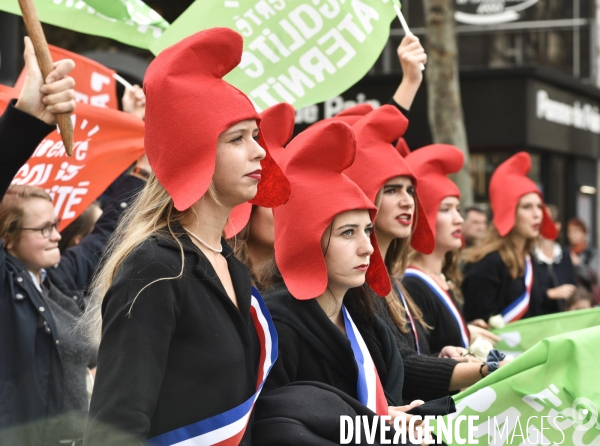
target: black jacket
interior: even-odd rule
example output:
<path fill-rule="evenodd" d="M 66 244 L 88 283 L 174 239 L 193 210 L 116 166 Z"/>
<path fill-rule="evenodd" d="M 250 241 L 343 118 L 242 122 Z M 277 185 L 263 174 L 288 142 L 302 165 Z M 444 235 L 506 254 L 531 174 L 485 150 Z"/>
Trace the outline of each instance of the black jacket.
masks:
<path fill-rule="evenodd" d="M 330 446 L 342 444 L 340 438 L 341 416 L 349 416 L 354 421 L 357 416 L 364 416 L 371 420 L 375 418 L 375 413 L 350 396 L 335 387 L 319 382 L 307 382 L 299 381 L 274 390 L 266 395 L 260 397 L 255 408 L 255 421 L 252 439 L 254 444 L 262 446 Z M 387 443 L 380 443 L 380 433 L 378 429 L 374 437 L 375 443 L 368 443 L 363 432 L 358 443 L 354 435 L 350 444 L 390 444 L 394 436 L 393 427 L 386 436 Z"/>
<path fill-rule="evenodd" d="M 402 284 L 413 299 L 416 305 L 421 309 L 425 323 L 433 328 L 427 332 L 427 342 L 431 351 L 437 354 L 446 346 L 463 346 L 463 340 L 460 327 L 450 311 L 440 299 L 423 280 L 418 277 L 411 276 L 407 277 L 402 278 Z M 449 296 L 460 313 L 460 308 L 454 297 L 453 293 L 449 290 Z"/>
<path fill-rule="evenodd" d="M 0 241 L 0 428 L 0 445 L 18 446 L 23 445 L 57 445 L 59 438 L 58 424 L 49 420 L 60 415 L 63 409 L 63 376 L 60 341 L 57 337 L 57 328 L 45 297 L 36 289 L 23 263 L 5 251 L 2 241 Z M 119 189 L 120 196 L 101 218 L 92 234 L 82 240 L 81 244 L 68 250 L 57 267 L 48 269 L 44 287 L 50 289 L 52 285 L 68 296 L 78 296 L 90 279 L 108 235 L 113 231 L 122 210 L 127 207 L 127 199 L 145 183 L 131 176 Z M 42 139 L 55 128 L 19 110 L 10 104 L 0 121 L 0 201 L 4 196 L 12 179 L 20 167 L 26 162 Z"/>
<path fill-rule="evenodd" d="M 233 408 L 244 402 L 255 392 L 260 352 L 259 340 L 250 314 L 251 284 L 247 268 L 233 256 L 232 248 L 222 239 L 223 254 L 226 258 L 239 306 L 239 311 L 228 296 L 211 264 L 177 223 L 173 228 L 184 247 L 184 266 L 181 278 L 176 278 L 182 269 L 180 248 L 168 232 L 148 238 L 127 257 L 107 293 L 102 304 L 103 324 L 96 379 L 84 441 L 84 445 L 144 445 L 147 439 L 205 419 Z M 242 443 L 249 442 L 251 433 L 248 428 Z"/>
<path fill-rule="evenodd" d="M 358 369 L 349 340 L 332 322 L 314 299 L 300 301 L 295 298 L 282 286 L 275 291 L 267 294 L 265 300 L 277 329 L 279 341 L 279 357 L 268 378 L 263 392 L 267 392 L 296 381 L 316 381 L 332 385 L 356 399 L 357 389 Z M 359 315 L 350 313 L 362 336 L 373 359 L 389 404 L 402 405 L 403 368 L 402 359 L 396 347 L 392 333 L 377 316 L 372 324 Z"/>
<path fill-rule="evenodd" d="M 462 290 L 464 298 L 464 315 L 467 322 L 480 318 L 486 321 L 491 317 L 498 314 L 521 295 L 525 290 L 524 277 L 512 278 L 506 265 L 501 258 L 499 252 L 495 250 L 476 263 L 466 263 L 464 267 L 464 279 L 462 285 Z M 542 314 L 542 298 L 541 291 L 535 279 L 535 270 L 534 273 L 534 281 L 530 298 L 530 304 L 524 318 Z"/>
<path fill-rule="evenodd" d="M 420 350 L 420 355 L 417 351 L 415 338 L 409 321 L 407 325 L 408 332 L 404 333 L 400 331 L 390 314 L 383 298 L 373 293 L 372 298 L 373 306 L 376 313 L 389 327 L 393 334 L 404 365 L 404 374 L 403 397 L 406 403 L 419 399 L 426 401 L 437 399 L 448 395 L 451 378 L 457 363 L 453 358 L 441 358 L 431 354 L 427 341 L 427 334 L 419 322 L 415 321 Z"/>

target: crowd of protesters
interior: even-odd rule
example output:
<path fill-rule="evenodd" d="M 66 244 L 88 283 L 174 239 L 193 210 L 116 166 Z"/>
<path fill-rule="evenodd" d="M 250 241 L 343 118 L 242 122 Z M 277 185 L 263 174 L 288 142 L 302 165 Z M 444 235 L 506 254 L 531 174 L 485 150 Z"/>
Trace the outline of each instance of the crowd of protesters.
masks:
<path fill-rule="evenodd" d="M 25 41 L 26 78 L 22 91 L 0 118 L 0 438 L 0 445 L 116 445 L 169 444 L 202 438 L 198 444 L 317 445 L 339 444 L 339 416 L 382 415 L 407 419 L 417 414 L 446 415 L 454 409 L 450 395 L 475 383 L 505 364 L 504 356 L 492 348 L 486 360 L 468 353 L 472 342 L 482 339 L 491 346 L 499 340 L 489 325 L 499 317 L 504 323 L 561 311 L 590 308 L 600 303 L 596 250 L 588 244 L 586 224 L 574 218 L 566 224 L 567 247 L 555 242 L 562 228 L 557 207 L 545 203 L 535 183 L 527 177 L 531 161 L 527 153 L 518 153 L 502 163 L 490 178 L 489 208 L 469 207 L 461 213 L 459 189 L 448 176 L 462 168 L 465 159 L 459 148 L 438 144 L 410 151 L 402 138 L 427 57 L 417 38 L 409 34 L 397 49 L 404 77 L 389 103 L 377 109 L 363 103 L 311 127 L 293 138 L 294 110 L 290 104 L 278 104 L 258 114 L 247 96 L 221 78 L 240 63 L 243 38 L 232 30 L 217 28 L 196 33 L 164 51 L 150 65 L 141 88 L 125 91 L 124 108 L 145 121 L 145 154 L 109 190 L 60 234 L 50 195 L 36 186 L 10 185 L 13 177 L 55 125 L 55 114 L 74 111 L 73 61 L 61 60 L 43 80 L 30 40 Z"/>

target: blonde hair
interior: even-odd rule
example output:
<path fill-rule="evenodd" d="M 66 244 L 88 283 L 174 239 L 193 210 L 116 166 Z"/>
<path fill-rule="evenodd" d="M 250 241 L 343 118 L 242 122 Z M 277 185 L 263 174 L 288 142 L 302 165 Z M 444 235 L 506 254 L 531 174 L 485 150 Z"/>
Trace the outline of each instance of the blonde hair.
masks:
<path fill-rule="evenodd" d="M 184 255 L 183 246 L 179 238 L 183 233 L 173 231 L 172 223 L 177 222 L 182 223 L 194 210 L 178 211 L 175 207 L 171 197 L 152 173 L 147 183 L 128 209 L 123 215 L 119 224 L 107 243 L 103 255 L 103 259 L 92 282 L 90 303 L 82 319 L 79 327 L 93 345 L 99 344 L 102 327 L 101 307 L 103 299 L 126 258 L 142 243 L 150 236 L 158 236 L 166 239 L 170 236 L 179 246 L 181 257 L 181 269 L 177 276 L 158 278 L 144 286 L 134 298 L 129 310 L 130 315 L 135 299 L 147 288 L 158 281 L 178 279 L 182 277 L 184 268 Z M 220 203 L 212 182 L 207 193 L 216 203 Z"/>
<path fill-rule="evenodd" d="M 398 329 L 405 334 L 411 331 L 407 328 L 408 320 L 406 310 L 400 301 L 399 291 L 403 294 L 408 308 L 414 319 L 419 322 L 421 326 L 427 330 L 432 328 L 424 322 L 422 310 L 415 304 L 410 295 L 401 283 L 400 279 L 404 273 L 405 269 L 408 264 L 408 255 L 410 251 L 410 244 L 412 234 L 408 237 L 403 239 L 394 239 L 388 248 L 384 261 L 387 270 L 393 285 L 390 294 L 384 297 L 387 308 Z M 379 208 L 382 200 L 383 188 L 377 194 L 375 202 L 376 207 Z M 417 198 L 415 194 L 415 210 L 417 209 Z M 418 218 L 415 211 L 415 226 Z"/>
<path fill-rule="evenodd" d="M 514 229 L 504 237 L 500 236 L 495 226 L 491 225 L 486 235 L 480 244 L 464 251 L 463 260 L 467 263 L 474 263 L 479 261 L 492 252 L 498 251 L 501 258 L 507 267 L 511 278 L 515 279 L 524 275 L 525 265 L 525 258 L 517 253 L 517 248 L 514 242 Z M 526 253 L 530 252 L 533 248 L 535 243 L 535 239 L 527 239 L 524 251 Z"/>
<path fill-rule="evenodd" d="M 17 238 L 22 230 L 25 217 L 25 211 L 23 204 L 27 201 L 35 199 L 42 199 L 52 203 L 52 198 L 46 191 L 38 187 L 26 185 L 11 185 L 0 203 L 0 237 L 6 246 Z"/>

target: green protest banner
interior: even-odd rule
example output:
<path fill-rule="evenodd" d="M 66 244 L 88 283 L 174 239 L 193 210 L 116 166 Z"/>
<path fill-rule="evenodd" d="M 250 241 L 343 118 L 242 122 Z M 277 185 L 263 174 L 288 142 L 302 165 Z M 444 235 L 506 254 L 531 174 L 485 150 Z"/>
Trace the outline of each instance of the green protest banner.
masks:
<path fill-rule="evenodd" d="M 198 31 L 212 27 L 227 27 L 238 31 L 244 38 L 244 53 L 240 65 L 227 76 L 226 80 L 245 92 L 260 110 L 280 102 L 287 102 L 298 108 L 324 101 L 346 90 L 364 76 L 374 64 L 388 39 L 391 20 L 396 16 L 391 0 L 196 0 L 149 49 L 156 55 L 165 48 Z"/>
<path fill-rule="evenodd" d="M 600 308 L 593 309 L 564 312 L 524 319 L 509 324 L 503 328 L 492 330 L 502 339 L 494 346 L 498 349 L 508 354 L 514 355 L 518 355 L 530 348 L 538 342 L 543 339 L 554 335 L 566 333 L 582 329 L 596 326 L 600 326 Z"/>
<path fill-rule="evenodd" d="M 456 413 L 435 421 L 433 433 L 439 432 L 449 446 L 457 444 L 506 445 L 563 445 L 567 446 L 600 445 L 600 424 L 597 419 L 600 406 L 600 388 L 598 347 L 600 343 L 600 326 L 547 338 L 543 340 L 514 360 L 463 392 L 453 397 L 457 407 Z"/>
<path fill-rule="evenodd" d="M 132 46 L 148 49 L 151 42 L 159 38 L 169 25 L 160 15 L 141 0 L 33 0 L 41 22 L 83 33 L 107 37 Z M 0 0 L 0 10 L 21 16 L 18 0 Z"/>

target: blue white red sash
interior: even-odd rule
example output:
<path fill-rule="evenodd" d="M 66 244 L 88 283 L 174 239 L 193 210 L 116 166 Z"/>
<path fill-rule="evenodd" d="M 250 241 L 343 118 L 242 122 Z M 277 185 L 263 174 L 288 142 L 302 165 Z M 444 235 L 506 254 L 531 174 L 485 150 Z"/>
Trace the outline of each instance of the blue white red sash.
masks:
<path fill-rule="evenodd" d="M 212 417 L 163 434 L 152 438 L 147 442 L 151 445 L 162 446 L 176 445 L 181 446 L 206 446 L 210 445 L 229 446 L 238 446 L 243 436 L 255 402 L 278 355 L 278 340 L 276 330 L 266 306 L 258 290 L 252 287 L 252 294 L 250 311 L 261 346 L 261 351 L 256 391 L 249 399 L 240 405 L 225 412 Z"/>
<path fill-rule="evenodd" d="M 361 335 L 344 306 L 342 306 L 342 310 L 347 336 L 350 342 L 358 368 L 358 375 L 357 390 L 358 400 L 374 412 L 381 416 L 388 415 L 388 406 L 384 391 L 374 363 L 366 345 Z"/>
<path fill-rule="evenodd" d="M 421 352 L 418 335 L 417 328 L 409 309 L 404 295 L 399 287 L 395 282 L 394 285 L 399 295 L 405 309 L 407 315 L 409 319 L 414 338 L 415 338 L 416 350 L 419 355 Z"/>
<path fill-rule="evenodd" d="M 435 280 L 430 277 L 429 275 L 418 269 L 411 266 L 406 269 L 404 277 L 416 277 L 420 279 L 429 286 L 429 287 L 444 305 L 455 320 L 460 330 L 463 347 L 468 348 L 470 344 L 469 339 L 469 334 L 467 326 L 460 312 L 448 292 L 440 287 Z"/>
<path fill-rule="evenodd" d="M 513 322 L 521 319 L 526 313 L 529 308 L 531 291 L 533 284 L 533 270 L 530 256 L 528 254 L 525 258 L 525 270 L 524 274 L 525 292 L 503 310 L 502 309 L 501 314 L 505 323 Z"/>

